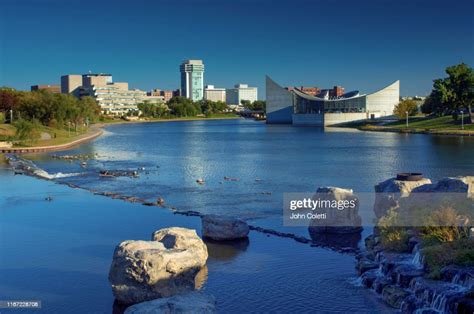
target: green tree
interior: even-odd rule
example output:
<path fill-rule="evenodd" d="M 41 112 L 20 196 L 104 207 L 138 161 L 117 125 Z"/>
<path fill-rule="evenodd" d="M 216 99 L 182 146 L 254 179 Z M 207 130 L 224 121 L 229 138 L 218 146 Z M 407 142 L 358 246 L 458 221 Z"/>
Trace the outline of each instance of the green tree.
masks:
<path fill-rule="evenodd" d="M 471 113 L 474 100 L 474 74 L 473 69 L 464 63 L 452 66 L 446 68 L 447 77 L 434 80 L 433 89 L 429 97 L 428 103 L 424 106 L 423 111 L 440 115 L 453 114 L 454 118 L 457 119 L 457 114 L 459 110 L 464 110 L 467 112 Z M 470 122 L 471 118 L 470 115 L 467 115 Z"/>
<path fill-rule="evenodd" d="M 14 122 L 14 126 L 16 127 L 16 132 L 15 136 L 18 140 L 23 141 L 33 141 L 39 138 L 38 123 L 34 120 L 33 122 L 22 119 L 21 119 Z"/>
<path fill-rule="evenodd" d="M 411 116 L 415 115 L 418 113 L 418 109 L 417 105 L 415 101 L 411 99 L 407 99 L 399 102 L 395 107 L 393 112 L 397 117 L 401 119 L 406 117 L 408 111 L 408 115 Z"/>
<path fill-rule="evenodd" d="M 0 112 L 3 112 L 5 117 L 8 117 L 8 121 L 10 118 L 10 110 L 16 111 L 17 108 L 19 104 L 19 93 L 15 89 L 6 87 L 2 87 L 1 89 L 0 87 Z"/>

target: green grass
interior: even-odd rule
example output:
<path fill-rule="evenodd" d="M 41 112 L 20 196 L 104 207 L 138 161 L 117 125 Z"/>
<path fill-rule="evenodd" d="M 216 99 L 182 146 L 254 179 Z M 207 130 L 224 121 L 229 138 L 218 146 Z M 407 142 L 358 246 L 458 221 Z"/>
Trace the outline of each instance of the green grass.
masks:
<path fill-rule="evenodd" d="M 25 147 L 46 146 L 64 144 L 75 140 L 88 131 L 84 128 L 78 128 L 78 131 L 76 133 L 72 127 L 70 132 L 67 130 L 55 128 L 44 126 L 40 126 L 37 130 L 38 134 L 44 133 L 48 133 L 52 138 L 43 140 L 40 139 L 21 142 L 16 142 L 15 135 L 16 129 L 13 125 L 7 124 L 0 124 L 0 140 L 7 141 L 13 141 L 15 147 Z"/>
<path fill-rule="evenodd" d="M 408 129 L 419 129 L 428 131 L 435 130 L 461 130 L 461 125 L 459 121 L 457 122 L 450 116 L 444 116 L 442 117 L 421 117 L 409 118 L 409 122 Z M 405 119 L 401 119 L 401 120 L 385 124 L 384 127 L 390 127 L 403 129 L 407 129 Z M 465 130 L 474 130 L 474 124 L 465 124 L 464 127 Z"/>
<path fill-rule="evenodd" d="M 439 279 L 443 267 L 448 265 L 469 266 L 474 266 L 474 240 L 465 238 L 451 242 L 448 242 L 423 248 L 421 253 L 424 255 L 424 259 L 429 271 L 429 277 L 433 279 Z"/>

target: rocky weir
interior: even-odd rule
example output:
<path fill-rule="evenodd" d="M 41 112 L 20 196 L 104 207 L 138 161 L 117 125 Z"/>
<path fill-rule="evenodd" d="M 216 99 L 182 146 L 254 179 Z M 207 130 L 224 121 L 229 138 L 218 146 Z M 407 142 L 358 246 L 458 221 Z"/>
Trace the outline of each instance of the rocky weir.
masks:
<path fill-rule="evenodd" d="M 382 242 L 382 227 L 375 225 L 373 233 L 364 240 L 365 250 L 357 255 L 356 269 L 360 277 L 360 283 L 381 296 L 385 303 L 403 313 L 474 313 L 474 266 L 447 265 L 441 268 L 435 276 L 425 258 L 425 251 L 420 228 L 413 227 L 403 228 L 407 233 L 405 252 L 396 252 L 386 248 Z M 395 178 L 387 180 L 375 186 L 377 194 L 374 206 L 375 215 L 380 219 L 391 213 L 402 213 L 407 200 L 412 195 L 415 199 L 421 197 L 426 207 L 428 199 L 432 201 L 438 194 L 444 196 L 453 194 L 467 200 L 473 210 L 474 177 L 444 178 L 435 184 L 425 178 L 415 181 L 405 181 Z M 474 241 L 472 237 L 472 221 L 465 217 L 461 224 L 454 227 L 441 226 L 439 230 L 450 231 L 467 228 L 471 233 L 466 235 L 466 241 Z M 470 258 L 470 265 L 474 263 L 474 249 L 466 253 Z M 441 254 L 454 254 L 447 251 Z"/>

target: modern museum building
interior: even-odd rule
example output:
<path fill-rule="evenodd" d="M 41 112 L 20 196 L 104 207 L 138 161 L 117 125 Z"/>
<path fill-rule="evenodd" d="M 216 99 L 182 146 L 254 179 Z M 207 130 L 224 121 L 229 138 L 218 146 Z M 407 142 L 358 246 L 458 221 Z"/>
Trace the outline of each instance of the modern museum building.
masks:
<path fill-rule="evenodd" d="M 371 94 L 361 94 L 357 91 L 352 91 L 336 97 L 329 97 L 328 92 L 317 95 L 310 95 L 297 88 L 287 89 L 282 87 L 267 76 L 266 79 L 266 111 L 268 124 L 286 124 L 326 126 L 335 125 L 347 122 L 369 119 L 373 119 L 392 115 L 395 106 L 398 104 L 400 95 L 400 83 L 398 80 L 384 88 Z"/>

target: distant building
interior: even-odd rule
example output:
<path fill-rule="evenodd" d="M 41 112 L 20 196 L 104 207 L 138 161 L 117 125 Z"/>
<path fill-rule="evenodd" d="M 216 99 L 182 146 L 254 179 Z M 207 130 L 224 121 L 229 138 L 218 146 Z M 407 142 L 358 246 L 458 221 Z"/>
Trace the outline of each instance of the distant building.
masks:
<path fill-rule="evenodd" d="M 92 86 L 95 85 L 103 85 L 110 84 L 113 82 L 112 75 L 110 74 L 101 74 L 103 73 L 98 74 L 94 74 L 88 73 L 90 74 L 83 74 L 82 77 L 82 85 L 86 87 Z"/>
<path fill-rule="evenodd" d="M 215 88 L 214 85 L 207 85 L 204 90 L 204 99 L 212 101 L 217 101 L 226 102 L 226 90 L 223 88 Z"/>
<path fill-rule="evenodd" d="M 246 84 L 238 84 L 233 87 L 235 88 L 227 89 L 226 92 L 226 100 L 227 104 L 232 105 L 240 105 L 242 100 L 247 100 L 251 102 L 257 101 L 258 97 L 258 92 L 257 87 L 250 87 Z"/>
<path fill-rule="evenodd" d="M 72 94 L 76 96 L 78 96 L 78 89 L 83 85 L 82 82 L 82 76 L 80 75 L 63 75 L 65 76 L 61 76 L 61 93 L 68 94 Z"/>
<path fill-rule="evenodd" d="M 105 114 L 114 115 L 123 115 L 130 111 L 138 111 L 137 105 L 146 101 L 152 103 L 163 103 L 163 96 L 147 96 L 147 92 L 137 89 L 129 89 L 128 82 L 113 82 L 111 74 L 95 74 L 89 73 L 81 76 L 77 75 L 65 75 L 61 77 L 61 90 L 79 97 L 89 96 L 95 99 Z M 81 77 L 81 82 L 79 86 L 78 77 Z"/>
<path fill-rule="evenodd" d="M 61 89 L 60 85 L 35 85 L 31 86 L 31 91 L 46 90 L 52 93 L 61 93 Z"/>
<path fill-rule="evenodd" d="M 341 97 L 344 93 L 344 88 L 340 86 L 335 86 L 331 89 L 325 89 L 321 90 L 319 94 L 313 96 L 317 96 L 324 97 L 327 95 L 326 97 L 332 98 L 334 98 Z"/>
<path fill-rule="evenodd" d="M 173 96 L 174 91 L 172 90 L 163 90 L 160 92 L 160 96 L 162 96 L 164 100 L 164 102 L 168 102 Z"/>
<path fill-rule="evenodd" d="M 353 91 L 340 95 L 342 88 L 337 86 L 330 90 L 322 90 L 319 96 L 315 96 L 309 95 L 296 88 L 290 90 L 281 87 L 268 76 L 266 78 L 266 103 L 267 123 L 272 124 L 282 123 L 300 125 L 309 125 L 328 126 L 353 121 L 371 119 L 392 115 L 394 107 L 399 102 L 400 88 L 400 83 L 398 80 L 387 86 L 371 94 L 360 94 L 359 91 Z M 331 90 L 333 96 L 330 97 Z"/>
<path fill-rule="evenodd" d="M 301 86 L 299 89 L 303 92 L 309 95 L 315 96 L 317 95 L 322 91 L 319 88 L 315 87 L 307 87 Z"/>
<path fill-rule="evenodd" d="M 196 101 L 203 99 L 204 85 L 204 65 L 202 60 L 186 60 L 180 65 L 181 79 L 181 95 L 189 99 Z"/>
<path fill-rule="evenodd" d="M 168 102 L 173 96 L 174 92 L 173 90 L 169 90 L 153 89 L 152 91 L 147 93 L 148 96 L 160 96 L 162 97 L 164 102 Z"/>

